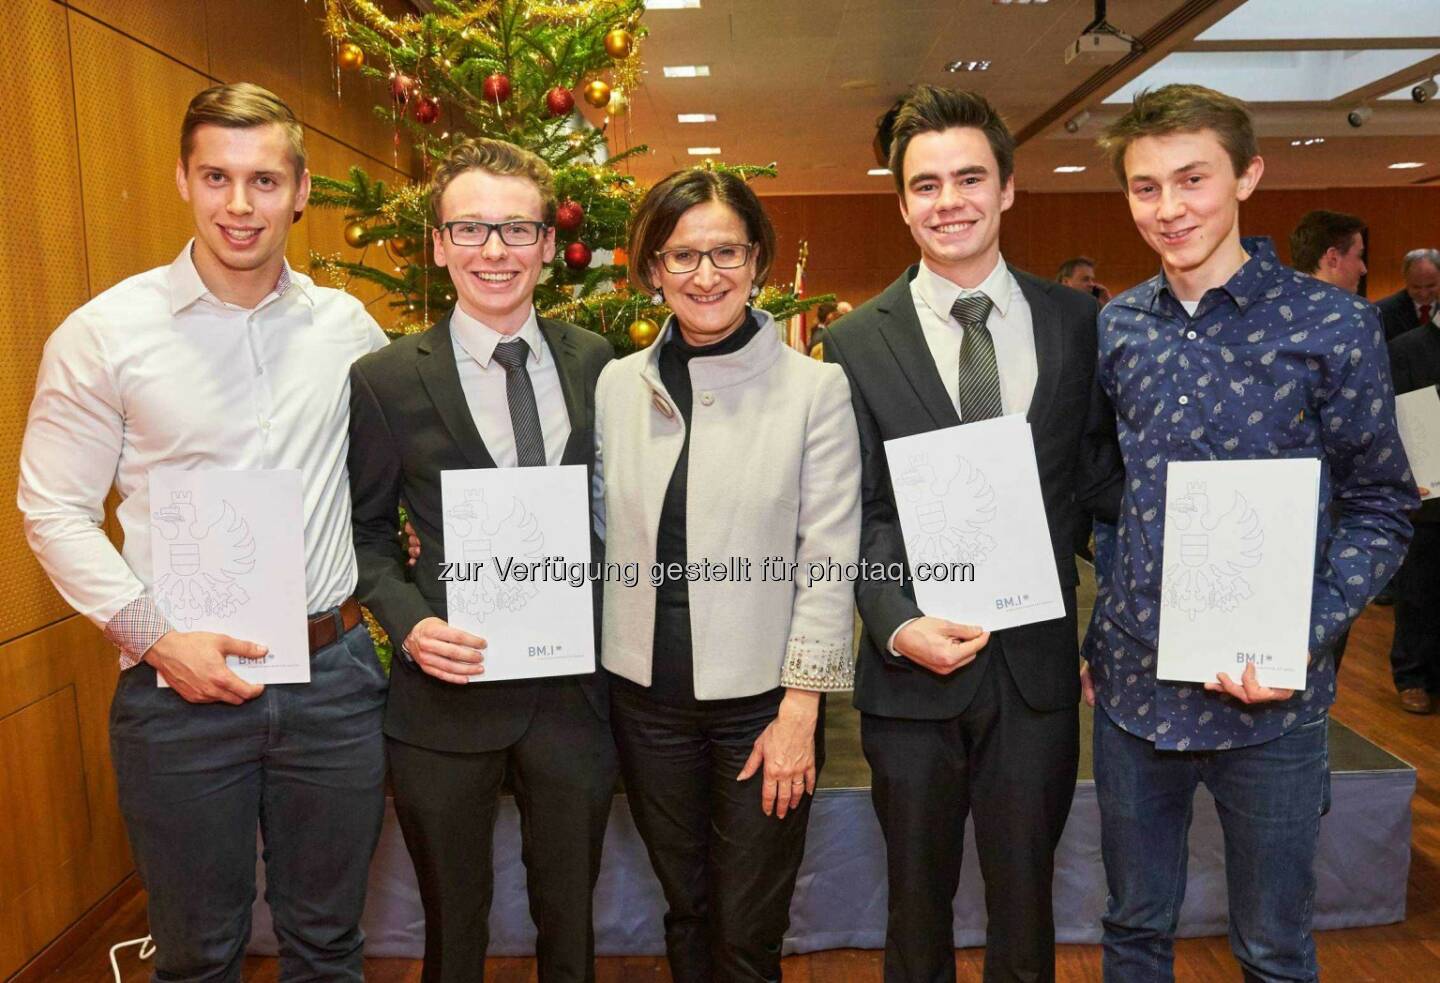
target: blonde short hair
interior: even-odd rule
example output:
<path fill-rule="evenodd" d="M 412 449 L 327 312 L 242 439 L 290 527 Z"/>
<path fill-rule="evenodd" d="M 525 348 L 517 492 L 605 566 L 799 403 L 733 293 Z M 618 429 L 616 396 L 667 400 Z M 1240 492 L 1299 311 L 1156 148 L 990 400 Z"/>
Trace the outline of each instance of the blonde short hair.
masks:
<path fill-rule="evenodd" d="M 442 221 L 441 200 L 448 185 L 465 172 L 477 170 L 500 176 L 518 176 L 528 179 L 535 185 L 541 196 L 543 221 L 549 226 L 555 222 L 557 201 L 551 169 L 539 156 L 530 151 L 506 142 L 487 138 L 471 138 L 456 144 L 449 150 L 434 171 L 429 186 L 430 207 L 437 223 Z"/>
<path fill-rule="evenodd" d="M 275 94 L 256 84 L 243 82 L 208 88 L 195 96 L 187 108 L 181 128 L 180 160 L 187 167 L 193 149 L 195 132 L 200 126 L 209 125 L 239 129 L 275 124 L 280 126 L 288 143 L 297 180 L 306 168 L 306 156 L 303 139 L 303 128 L 290 108 Z"/>

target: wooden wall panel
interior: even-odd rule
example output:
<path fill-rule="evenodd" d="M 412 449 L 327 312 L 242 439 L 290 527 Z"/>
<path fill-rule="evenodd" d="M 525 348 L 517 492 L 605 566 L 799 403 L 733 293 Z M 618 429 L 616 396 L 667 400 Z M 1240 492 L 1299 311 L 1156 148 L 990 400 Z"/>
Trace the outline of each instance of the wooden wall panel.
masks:
<path fill-rule="evenodd" d="M 74 617 L 0 647 L 0 826 L 11 845 L 0 857 L 0 978 L 11 974 L 129 873 L 133 867 L 119 814 L 108 750 L 107 713 L 119 669 L 114 650 L 87 621 Z"/>
<path fill-rule="evenodd" d="M 172 261 L 194 229 L 189 207 L 179 198 L 174 179 L 180 121 L 192 96 L 210 84 L 210 80 L 86 17 L 71 12 L 75 84 L 75 102 L 84 193 L 86 239 L 92 292 L 97 294 L 126 277 Z"/>
<path fill-rule="evenodd" d="M 202 72 L 206 71 L 208 59 L 205 4 L 194 0 L 68 0 L 70 6 L 145 44 L 169 55 Z M 230 38 L 216 37 L 221 44 L 229 43 Z"/>
<path fill-rule="evenodd" d="M 918 257 L 918 250 L 900 218 L 894 194 L 858 195 L 773 196 L 764 199 L 781 243 L 773 280 L 787 282 L 792 278 L 799 239 L 811 242 L 807 286 L 810 293 L 834 292 L 856 304 L 874 296 Z M 1052 277 L 1061 262 L 1080 253 L 1098 260 L 1097 278 L 1116 292 L 1149 278 L 1158 270 L 1158 260 L 1137 234 L 1122 193 L 1045 194 L 1020 192 L 1002 222 L 1001 250 L 1009 262 L 1042 276 Z M 1366 219 L 1370 229 L 1368 297 L 1376 300 L 1401 288 L 1400 261 L 1407 250 L 1422 246 L 1440 247 L 1440 188 L 1345 188 L 1310 190 L 1262 190 L 1241 207 L 1242 234 L 1272 236 L 1282 260 L 1289 262 L 1288 234 L 1305 212 L 1318 208 L 1349 212 Z"/>
<path fill-rule="evenodd" d="M 47 0 L 16 0 L 8 6 L 6 30 L 0 32 L 0 88 L 21 106 L 45 108 L 11 113 L 0 133 L 0 157 L 5 171 L 0 190 L 0 306 L 7 314 L 0 322 L 0 347 L 7 355 L 0 363 L 0 493 L 11 496 L 18 480 L 18 461 L 25 422 L 43 344 L 53 328 L 88 296 L 78 162 L 70 94 L 71 83 L 65 10 Z M 38 566 L 23 538 L 18 512 L 6 510 L 0 546 L 0 642 L 55 621 L 71 613 Z"/>
<path fill-rule="evenodd" d="M 206 0 L 204 6 L 209 35 L 221 41 L 210 46 L 208 73 L 222 83 L 246 81 L 258 84 L 274 92 L 298 114 L 302 112 L 303 92 L 300 67 L 302 18 L 313 18 L 316 8 L 324 5 L 296 3 L 292 0 Z"/>

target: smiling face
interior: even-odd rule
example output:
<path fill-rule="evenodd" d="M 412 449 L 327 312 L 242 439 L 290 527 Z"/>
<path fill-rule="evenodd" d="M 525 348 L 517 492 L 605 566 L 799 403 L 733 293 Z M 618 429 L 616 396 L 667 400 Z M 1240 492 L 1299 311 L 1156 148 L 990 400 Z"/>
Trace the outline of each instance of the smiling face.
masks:
<path fill-rule="evenodd" d="M 483 246 L 456 246 L 441 228 L 432 233 L 436 265 L 447 268 L 457 291 L 459 305 L 468 314 L 499 333 L 511 334 L 519 330 L 530 314 L 535 287 L 545 265 L 555 256 L 555 229 L 547 226 L 538 242 L 527 246 L 506 246 L 497 230 L 492 232 Z M 510 220 L 543 221 L 542 194 L 533 181 L 517 175 L 498 175 L 482 170 L 469 170 L 455 177 L 443 191 L 439 211 L 441 223 L 470 219 L 494 223 Z"/>
<path fill-rule="evenodd" d="M 1159 254 L 1169 284 L 1180 300 L 1199 300 L 1206 290 L 1223 285 L 1246 261 L 1239 233 L 1239 204 L 1251 195 L 1263 171 L 1263 161 L 1258 156 L 1237 176 L 1230 157 L 1213 130 L 1139 137 L 1125 151 L 1126 193 L 1133 219 L 1142 237 Z"/>
<path fill-rule="evenodd" d="M 743 323 L 751 289 L 757 277 L 757 251 L 752 248 L 749 257 L 742 266 L 731 269 L 717 269 L 710 258 L 701 259 L 697 268 L 689 273 L 670 273 L 658 257 L 651 271 L 652 280 L 663 292 L 665 301 L 676 316 L 678 327 L 685 341 L 696 346 L 715 343 L 729 335 Z M 712 199 L 685 210 L 660 249 L 661 253 L 679 250 L 709 251 L 724 245 L 750 245 L 751 239 L 742 216 L 726 203 Z"/>
<path fill-rule="evenodd" d="M 297 213 L 304 209 L 311 185 L 308 170 L 298 175 L 285 132 L 278 123 L 244 128 L 203 125 L 194 130 L 188 161 L 177 162 L 176 179 L 180 195 L 192 208 L 196 230 L 194 263 L 207 287 L 224 301 L 252 307 L 274 288 L 282 267 L 287 236 Z"/>
<path fill-rule="evenodd" d="M 1413 302 L 1417 305 L 1433 304 L 1440 295 L 1440 268 L 1430 261 L 1422 259 L 1412 263 L 1405 275 L 1406 290 Z"/>
<path fill-rule="evenodd" d="M 902 163 L 903 192 L 900 203 L 900 211 L 931 270 L 964 287 L 977 287 L 996 266 L 999 256 L 1000 215 L 1014 203 L 1013 176 L 1001 183 L 997 160 L 983 131 L 972 126 L 917 133 L 907 145 Z"/>

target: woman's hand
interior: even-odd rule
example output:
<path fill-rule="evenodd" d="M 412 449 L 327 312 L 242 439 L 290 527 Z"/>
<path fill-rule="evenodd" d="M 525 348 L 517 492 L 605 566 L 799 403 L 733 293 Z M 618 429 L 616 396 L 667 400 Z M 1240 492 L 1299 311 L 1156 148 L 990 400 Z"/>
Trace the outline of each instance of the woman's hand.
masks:
<path fill-rule="evenodd" d="M 763 764 L 762 812 L 783 819 L 789 810 L 799 807 L 804 795 L 815 791 L 817 776 L 814 739 L 820 701 L 820 693 L 789 688 L 781 702 L 777 715 L 755 741 L 751 754 L 736 781 L 748 780 Z"/>

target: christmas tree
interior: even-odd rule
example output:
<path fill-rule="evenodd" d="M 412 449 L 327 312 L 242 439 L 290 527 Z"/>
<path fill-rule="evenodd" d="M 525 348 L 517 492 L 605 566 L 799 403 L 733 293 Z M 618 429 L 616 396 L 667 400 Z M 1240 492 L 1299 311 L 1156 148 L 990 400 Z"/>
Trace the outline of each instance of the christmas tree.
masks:
<path fill-rule="evenodd" d="M 642 83 L 643 0 L 435 0 L 425 15 L 390 18 L 371 0 L 325 0 L 325 29 L 335 48 L 338 81 L 349 70 L 387 81 L 392 100 L 374 110 L 412 138 L 425 173 L 455 142 L 475 135 L 506 140 L 535 152 L 553 168 L 557 195 L 557 256 L 535 292 L 539 312 L 603 333 L 621 354 L 649 344 L 669 311 L 626 286 L 625 236 L 630 214 L 645 190 L 617 167 L 646 147 L 611 148 L 606 136 L 611 121 L 626 114 L 632 94 Z M 358 258 L 336 255 L 312 257 L 312 265 L 338 284 L 355 277 L 377 284 L 386 292 L 386 302 L 402 312 L 399 333 L 422 330 L 454 304 L 454 291 L 445 269 L 435 266 L 430 250 L 432 225 L 424 179 L 395 188 L 373 180 L 358 167 L 344 179 L 315 176 L 311 203 L 346 210 L 346 243 L 364 251 Z M 768 286 L 756 301 L 781 321 L 827 298 L 797 298 L 792 291 Z M 748 179 L 775 174 L 774 168 L 706 162 L 704 166 L 733 171 Z M 593 127 L 575 110 L 576 94 L 606 115 L 606 126 Z"/>

